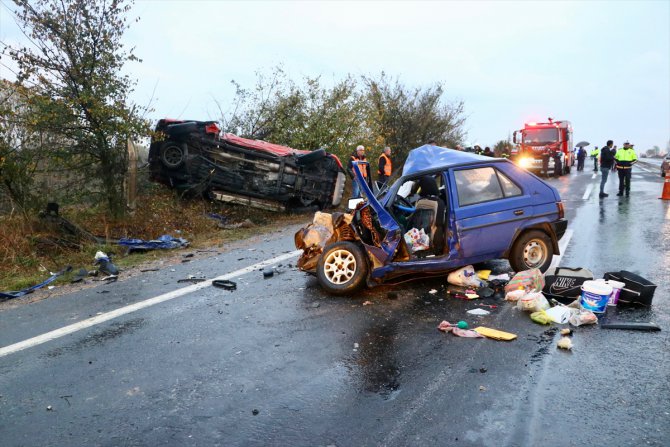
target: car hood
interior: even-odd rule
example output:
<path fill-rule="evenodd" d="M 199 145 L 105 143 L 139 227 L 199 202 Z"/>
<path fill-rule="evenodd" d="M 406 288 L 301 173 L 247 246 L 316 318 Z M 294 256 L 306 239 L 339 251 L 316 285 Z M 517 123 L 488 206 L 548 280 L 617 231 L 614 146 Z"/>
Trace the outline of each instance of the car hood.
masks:
<path fill-rule="evenodd" d="M 475 154 L 432 145 L 424 145 L 410 151 L 403 167 L 402 177 L 431 169 L 441 169 L 464 163 L 469 163 L 475 161 L 491 161 L 490 157 Z"/>

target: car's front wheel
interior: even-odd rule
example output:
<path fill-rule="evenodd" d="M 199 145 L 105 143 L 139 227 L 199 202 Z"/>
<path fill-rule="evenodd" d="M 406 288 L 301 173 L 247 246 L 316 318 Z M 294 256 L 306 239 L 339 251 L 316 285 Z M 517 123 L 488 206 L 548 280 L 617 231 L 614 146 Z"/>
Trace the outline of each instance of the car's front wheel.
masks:
<path fill-rule="evenodd" d="M 544 273 L 549 267 L 553 257 L 553 247 L 551 239 L 546 233 L 536 230 L 523 233 L 514 243 L 509 257 L 509 261 L 512 268 L 516 272 L 530 269 L 537 268 Z"/>
<path fill-rule="evenodd" d="M 329 292 L 336 295 L 343 295 L 350 294 L 364 287 L 368 272 L 368 265 L 366 261 L 365 256 L 361 248 L 352 242 L 342 241 L 330 245 L 326 247 L 319 260 L 317 266 L 317 278 L 320 285 Z"/>

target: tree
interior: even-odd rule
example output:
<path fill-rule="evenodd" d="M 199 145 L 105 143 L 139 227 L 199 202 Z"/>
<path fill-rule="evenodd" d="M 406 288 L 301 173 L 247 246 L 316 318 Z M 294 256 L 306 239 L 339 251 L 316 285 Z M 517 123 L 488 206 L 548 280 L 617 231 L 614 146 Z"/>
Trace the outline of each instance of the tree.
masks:
<path fill-rule="evenodd" d="M 90 0 L 14 0 L 17 21 L 30 42 L 29 46 L 7 47 L 9 54 L 16 62 L 19 68 L 17 83 L 28 87 L 31 91 L 29 109 L 24 125 L 31 129 L 59 136 L 57 145 L 48 148 L 49 156 L 61 159 L 77 171 L 86 182 L 86 192 L 102 199 L 112 215 L 119 216 L 125 212 L 123 181 L 127 167 L 126 141 L 147 132 L 147 122 L 140 116 L 144 110 L 131 103 L 128 98 L 135 83 L 126 75 L 121 75 L 121 69 L 127 61 L 138 61 L 131 51 L 125 51 L 121 42 L 122 35 L 128 27 L 126 16 L 132 4 L 123 0 L 94 1 Z"/>
<path fill-rule="evenodd" d="M 441 84 L 435 84 L 426 88 L 408 88 L 398 80 L 392 80 L 383 73 L 378 78 L 364 77 L 363 80 L 366 87 L 367 121 L 372 139 L 370 143 L 379 147 L 388 146 L 393 148 L 394 158 L 404 159 L 410 150 L 431 141 L 446 147 L 455 147 L 463 142 L 465 135 L 463 127 L 465 121 L 463 102 L 448 103 L 443 99 L 444 90 Z"/>
<path fill-rule="evenodd" d="M 249 138 L 261 139 L 299 149 L 311 150 L 323 147 L 341 157 L 345 156 L 356 145 L 366 137 L 364 125 L 365 120 L 362 99 L 354 79 L 349 76 L 330 87 L 323 86 L 319 77 L 305 77 L 300 84 L 290 80 L 280 68 L 275 68 L 269 77 L 258 73 L 256 84 L 252 90 L 245 89 L 235 82 L 236 95 L 232 112 L 226 113 L 220 108 L 224 130 Z"/>

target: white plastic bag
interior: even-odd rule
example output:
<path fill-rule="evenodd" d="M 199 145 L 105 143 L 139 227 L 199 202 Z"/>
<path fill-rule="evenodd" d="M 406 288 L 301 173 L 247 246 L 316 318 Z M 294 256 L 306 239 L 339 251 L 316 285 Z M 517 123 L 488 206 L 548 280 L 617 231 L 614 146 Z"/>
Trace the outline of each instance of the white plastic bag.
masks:
<path fill-rule="evenodd" d="M 486 283 L 479 279 L 472 265 L 468 265 L 457 270 L 451 272 L 448 276 L 447 280 L 450 284 L 458 286 L 467 287 L 483 287 Z"/>
<path fill-rule="evenodd" d="M 412 253 L 423 250 L 428 250 L 430 247 L 430 239 L 423 229 L 412 228 L 404 234 L 404 239 L 407 245 Z"/>
<path fill-rule="evenodd" d="M 549 309 L 550 305 L 545 296 L 540 292 L 532 292 L 526 294 L 518 300 L 517 304 L 517 308 L 524 311 L 531 312 L 537 312 Z"/>

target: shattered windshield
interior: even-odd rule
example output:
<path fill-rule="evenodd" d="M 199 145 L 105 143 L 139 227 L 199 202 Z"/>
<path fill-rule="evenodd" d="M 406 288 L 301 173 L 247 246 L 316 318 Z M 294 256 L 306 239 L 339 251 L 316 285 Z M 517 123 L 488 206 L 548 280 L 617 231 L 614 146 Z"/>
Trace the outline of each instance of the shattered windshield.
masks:
<path fill-rule="evenodd" d="M 545 145 L 553 143 L 558 141 L 558 129 L 554 128 L 548 128 L 546 129 L 537 129 L 525 130 L 523 133 L 523 143 L 530 145 Z"/>

